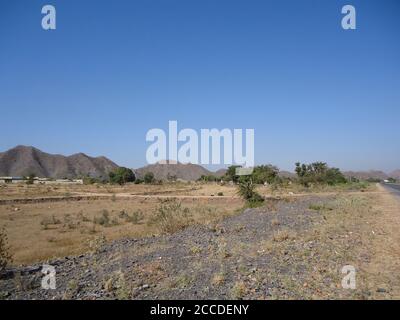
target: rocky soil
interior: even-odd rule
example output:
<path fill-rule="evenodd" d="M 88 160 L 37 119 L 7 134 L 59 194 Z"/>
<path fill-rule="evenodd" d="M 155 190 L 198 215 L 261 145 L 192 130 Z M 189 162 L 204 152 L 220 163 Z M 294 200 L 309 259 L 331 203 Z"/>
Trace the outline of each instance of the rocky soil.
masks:
<path fill-rule="evenodd" d="M 42 289 L 41 282 L 43 277 L 41 264 L 10 269 L 0 277 L 0 294 L 3 299 L 237 299 L 312 298 L 347 297 L 339 285 L 341 280 L 340 269 L 346 262 L 346 255 L 337 253 L 351 249 L 351 245 L 348 241 L 342 243 L 340 236 L 334 237 L 328 241 L 322 241 L 319 235 L 319 229 L 326 219 L 322 211 L 310 210 L 310 205 L 321 202 L 321 197 L 311 196 L 303 199 L 274 201 L 261 208 L 249 209 L 216 225 L 202 226 L 192 226 L 174 234 L 141 239 L 125 239 L 106 244 L 99 238 L 92 245 L 92 252 L 76 257 L 67 257 L 47 262 L 56 268 L 56 289 Z M 323 198 L 324 202 L 330 202 L 331 198 Z"/>

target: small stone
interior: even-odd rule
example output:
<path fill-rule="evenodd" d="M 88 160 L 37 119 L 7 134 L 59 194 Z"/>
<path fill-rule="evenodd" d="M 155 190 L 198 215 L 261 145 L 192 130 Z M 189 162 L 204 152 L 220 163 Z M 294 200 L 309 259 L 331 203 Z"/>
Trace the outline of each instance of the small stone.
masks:
<path fill-rule="evenodd" d="M 377 291 L 379 293 L 385 293 L 388 291 L 384 288 L 378 288 Z"/>

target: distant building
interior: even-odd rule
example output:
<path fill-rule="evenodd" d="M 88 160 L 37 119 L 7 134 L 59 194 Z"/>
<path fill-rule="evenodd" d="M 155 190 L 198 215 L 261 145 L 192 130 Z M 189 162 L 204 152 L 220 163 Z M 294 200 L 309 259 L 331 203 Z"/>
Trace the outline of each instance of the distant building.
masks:
<path fill-rule="evenodd" d="M 34 177 L 33 180 L 33 184 L 83 184 L 83 179 L 59 179 L 53 180 L 48 178 L 44 178 Z M 0 184 L 6 184 L 23 183 L 27 182 L 28 179 L 23 177 L 0 177 Z"/>
<path fill-rule="evenodd" d="M 24 178 L 22 177 L 0 177 L 0 183 L 19 183 L 24 182 Z"/>

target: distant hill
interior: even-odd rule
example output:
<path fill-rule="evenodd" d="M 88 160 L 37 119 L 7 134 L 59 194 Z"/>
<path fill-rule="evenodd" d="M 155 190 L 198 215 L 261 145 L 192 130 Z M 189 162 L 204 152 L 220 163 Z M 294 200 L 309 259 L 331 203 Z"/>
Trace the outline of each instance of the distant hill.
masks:
<path fill-rule="evenodd" d="M 396 179 L 400 179 L 400 169 L 398 170 L 396 170 L 390 173 L 389 176 Z"/>
<path fill-rule="evenodd" d="M 227 171 L 227 169 L 220 169 L 215 172 L 214 173 L 212 172 L 210 173 L 217 177 L 221 177 L 225 175 Z"/>
<path fill-rule="evenodd" d="M 104 178 L 108 177 L 108 173 L 119 166 L 105 157 L 91 157 L 81 153 L 76 154 L 69 156 L 45 153 L 38 149 L 30 146 L 18 146 L 0 154 L 0 176 L 26 176 L 32 174 L 39 177 L 58 178 L 74 178 L 88 176 L 99 178 Z"/>
<path fill-rule="evenodd" d="M 298 176 L 295 173 L 287 171 L 281 170 L 283 171 L 279 171 L 278 175 L 283 178 L 292 178 L 292 179 Z"/>
<path fill-rule="evenodd" d="M 342 173 L 347 177 L 354 177 L 361 180 L 374 179 L 376 179 L 383 180 L 388 178 L 388 176 L 385 172 L 381 171 L 373 170 L 369 170 L 371 171 L 347 171 Z"/>
<path fill-rule="evenodd" d="M 199 179 L 203 175 L 210 175 L 215 173 L 210 171 L 199 165 L 191 164 L 173 163 L 169 161 L 165 161 L 165 162 L 149 165 L 135 170 L 135 173 L 138 178 L 143 178 L 147 172 L 152 172 L 156 180 L 166 180 L 170 177 L 174 176 L 178 179 L 193 181 Z"/>

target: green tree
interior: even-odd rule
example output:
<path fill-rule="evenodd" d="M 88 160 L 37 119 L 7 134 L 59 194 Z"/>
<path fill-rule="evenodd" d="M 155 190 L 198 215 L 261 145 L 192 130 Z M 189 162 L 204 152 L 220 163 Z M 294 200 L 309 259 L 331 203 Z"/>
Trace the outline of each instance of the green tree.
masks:
<path fill-rule="evenodd" d="M 132 170 L 124 167 L 120 167 L 109 173 L 110 182 L 122 185 L 129 182 L 134 182 L 135 180 L 135 175 Z"/>
<path fill-rule="evenodd" d="M 338 168 L 329 168 L 326 172 L 324 180 L 327 184 L 332 185 L 344 183 L 348 182 L 347 181 L 347 180 L 343 174 L 342 174 Z"/>
<path fill-rule="evenodd" d="M 321 184 L 326 184 L 333 185 L 341 183 L 346 183 L 347 181 L 344 176 L 338 168 L 329 168 L 327 164 L 323 162 L 316 162 L 309 164 L 301 164 L 298 162 L 294 165 L 296 166 L 295 171 L 298 177 L 300 183 L 304 185 L 304 186 L 308 186 L 312 183 Z"/>
<path fill-rule="evenodd" d="M 240 176 L 236 175 L 236 169 L 241 167 L 242 166 L 231 165 L 233 166 L 229 166 L 225 174 L 225 179 L 228 181 L 234 181 L 232 182 L 237 183 L 239 181 L 239 177 Z"/>
<path fill-rule="evenodd" d="M 198 181 L 209 182 L 214 182 L 219 180 L 219 178 L 213 175 L 201 175 L 201 176 L 198 180 Z"/>
<path fill-rule="evenodd" d="M 277 167 L 270 165 L 259 165 L 261 166 L 256 166 L 253 170 L 252 174 L 253 182 L 257 184 L 264 184 L 266 181 L 269 185 L 277 181 L 279 177 L 278 176 L 279 171 Z"/>

